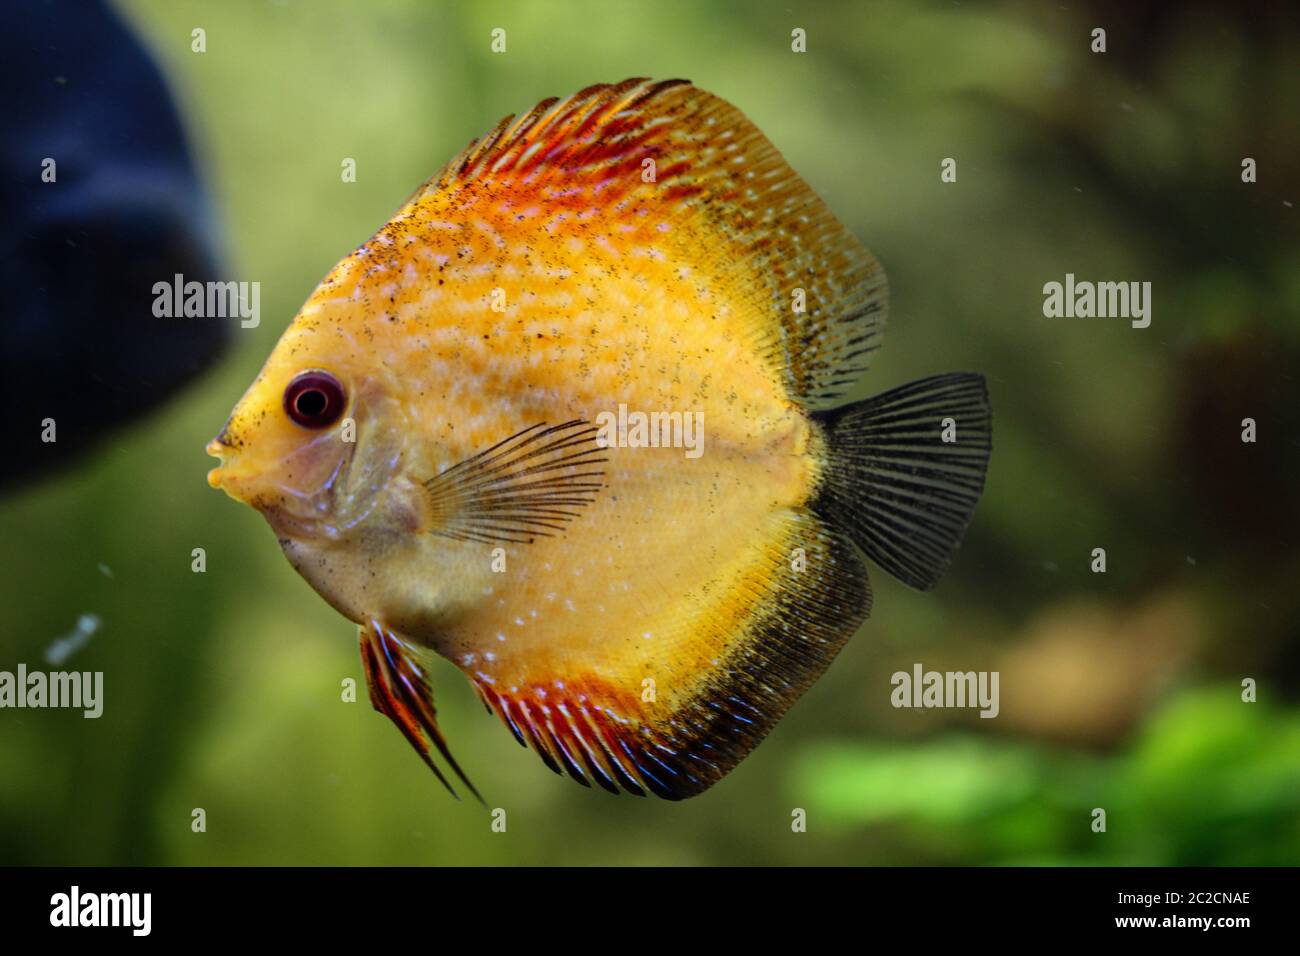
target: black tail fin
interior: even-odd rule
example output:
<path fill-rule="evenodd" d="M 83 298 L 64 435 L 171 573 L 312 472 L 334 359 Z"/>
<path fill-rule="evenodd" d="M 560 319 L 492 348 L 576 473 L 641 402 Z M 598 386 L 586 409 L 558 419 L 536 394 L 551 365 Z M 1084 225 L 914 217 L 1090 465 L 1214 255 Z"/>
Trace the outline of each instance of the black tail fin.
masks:
<path fill-rule="evenodd" d="M 949 373 L 913 382 L 869 399 L 813 416 L 825 427 L 829 445 L 828 475 L 814 509 L 847 532 L 869 558 L 908 585 L 925 591 L 934 587 L 951 562 L 983 488 L 991 447 L 991 412 L 984 376 L 972 373 Z"/>

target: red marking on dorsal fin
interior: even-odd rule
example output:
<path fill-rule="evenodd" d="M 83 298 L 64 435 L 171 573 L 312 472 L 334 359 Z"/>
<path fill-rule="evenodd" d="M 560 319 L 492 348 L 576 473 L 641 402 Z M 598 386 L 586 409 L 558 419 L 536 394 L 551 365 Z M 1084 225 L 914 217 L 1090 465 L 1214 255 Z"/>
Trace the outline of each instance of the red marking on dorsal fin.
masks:
<path fill-rule="evenodd" d="M 508 240 L 548 242 L 569 233 L 580 239 L 590 217 L 597 216 L 607 241 L 617 248 L 648 248 L 718 278 L 728 289 L 736 321 L 771 365 L 785 375 L 790 394 L 809 408 L 831 408 L 859 377 L 882 342 L 887 316 L 887 280 L 879 263 L 786 162 L 774 145 L 735 106 L 682 80 L 636 80 L 589 87 L 564 100 L 545 100 L 516 120 L 509 116 L 450 162 L 412 198 L 416 206 L 429 200 L 428 216 L 442 223 L 466 215 L 481 217 Z M 520 220 L 546 230 L 543 238 L 509 231 Z M 803 294 L 803 310 L 789 307 L 796 288 Z"/>
<path fill-rule="evenodd" d="M 482 182 L 531 182 L 547 175 L 567 173 L 578 167 L 638 165 L 644 157 L 657 155 L 665 140 L 650 105 L 661 92 L 691 84 L 685 79 L 654 81 L 636 77 L 619 83 L 592 85 L 563 100 L 545 99 L 519 118 L 506 116 L 487 134 L 474 141 L 423 188 L 421 193 Z"/>

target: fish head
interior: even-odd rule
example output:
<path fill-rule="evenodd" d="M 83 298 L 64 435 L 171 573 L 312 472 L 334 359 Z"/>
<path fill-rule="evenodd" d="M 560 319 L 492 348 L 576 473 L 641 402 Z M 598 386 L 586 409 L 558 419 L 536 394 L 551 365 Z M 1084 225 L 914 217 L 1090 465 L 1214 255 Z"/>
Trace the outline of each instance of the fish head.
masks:
<path fill-rule="evenodd" d="M 261 371 L 236 406 L 219 435 L 208 444 L 207 451 L 222 462 L 207 475 L 210 484 L 261 512 L 286 546 L 309 547 L 351 542 L 394 514 L 388 500 L 404 459 L 405 415 L 395 374 L 365 358 L 364 350 L 352 346 L 330 305 L 309 300 L 273 351 Z"/>

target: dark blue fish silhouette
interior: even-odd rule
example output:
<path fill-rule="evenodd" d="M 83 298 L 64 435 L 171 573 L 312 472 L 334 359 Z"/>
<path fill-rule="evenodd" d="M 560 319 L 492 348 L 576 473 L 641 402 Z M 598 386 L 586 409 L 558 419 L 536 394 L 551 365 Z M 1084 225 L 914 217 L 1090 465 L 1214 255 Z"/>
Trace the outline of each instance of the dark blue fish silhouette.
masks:
<path fill-rule="evenodd" d="M 217 278 L 209 211 L 176 111 L 157 66 L 115 13 L 102 3 L 25 2 L 6 5 L 0 16 L 0 88 L 6 92 L 0 118 L 0 288 L 4 289 L 3 319 L 0 323 L 0 380 L 4 405 L 3 438 L 8 451 L 0 468 L 0 487 L 7 487 L 67 462 L 122 424 L 154 408 L 214 361 L 230 334 L 225 319 L 155 318 L 153 284 L 180 273 L 199 282 Z M 42 442 L 42 421 L 55 419 L 57 442 Z M 42 181 L 43 160 L 55 160 L 55 182 Z"/>

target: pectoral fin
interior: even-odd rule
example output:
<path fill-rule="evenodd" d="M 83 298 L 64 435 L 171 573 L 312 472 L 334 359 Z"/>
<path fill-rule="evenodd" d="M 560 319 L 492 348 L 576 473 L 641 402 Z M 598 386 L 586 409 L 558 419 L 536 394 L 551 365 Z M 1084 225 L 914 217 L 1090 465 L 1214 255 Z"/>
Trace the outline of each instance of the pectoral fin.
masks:
<path fill-rule="evenodd" d="M 425 482 L 434 522 L 432 533 L 452 539 L 485 542 L 531 543 L 536 537 L 550 537 L 562 531 L 603 485 L 603 465 L 607 459 L 597 441 L 598 429 L 586 421 L 574 420 L 557 425 L 537 424 L 524 429 L 485 450 L 455 464 Z"/>

